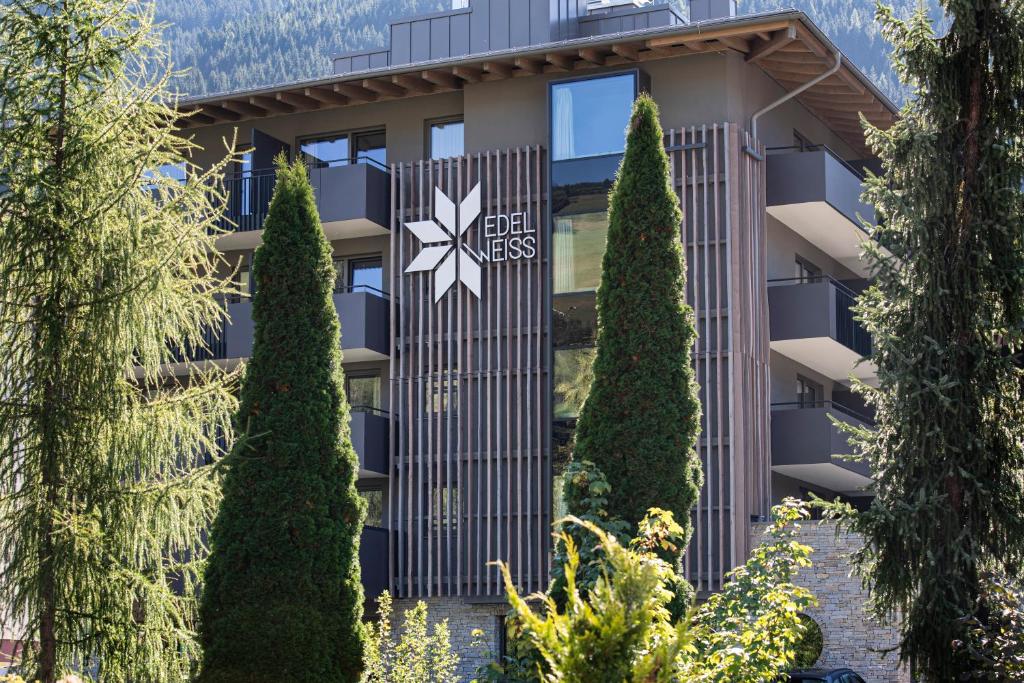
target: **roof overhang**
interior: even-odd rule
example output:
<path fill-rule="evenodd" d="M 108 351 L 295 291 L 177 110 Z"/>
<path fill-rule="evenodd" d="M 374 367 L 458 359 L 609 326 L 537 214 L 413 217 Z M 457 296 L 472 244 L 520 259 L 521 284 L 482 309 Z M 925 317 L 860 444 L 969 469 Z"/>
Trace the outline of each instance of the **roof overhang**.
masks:
<path fill-rule="evenodd" d="M 470 55 L 459 58 L 419 62 L 261 88 L 180 100 L 178 109 L 190 115 L 181 124 L 186 127 L 197 127 L 458 90 L 468 83 L 524 77 L 545 73 L 563 74 L 610 66 L 625 66 L 660 59 L 730 50 L 744 55 L 745 61 L 757 65 L 784 88 L 790 91 L 833 67 L 836 48 L 802 11 L 785 11 L 706 21 L 673 27 L 616 33 Z M 796 98 L 860 153 L 867 153 L 860 120 L 861 114 L 873 125 L 887 129 L 896 119 L 897 109 L 845 56 L 838 71 Z"/>

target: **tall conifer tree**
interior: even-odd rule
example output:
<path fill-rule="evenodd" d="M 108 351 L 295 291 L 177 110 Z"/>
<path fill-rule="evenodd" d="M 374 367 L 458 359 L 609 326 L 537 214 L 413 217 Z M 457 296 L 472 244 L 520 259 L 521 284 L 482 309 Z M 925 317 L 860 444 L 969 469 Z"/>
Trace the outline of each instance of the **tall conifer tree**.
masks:
<path fill-rule="evenodd" d="M 220 486 L 198 462 L 216 450 L 214 436 L 229 429 L 235 402 L 222 377 L 198 375 L 192 383 L 175 383 L 159 371 L 172 357 L 171 347 L 201 347 L 200 329 L 216 324 L 223 312 L 215 297 L 226 292 L 227 283 L 214 275 L 222 262 L 215 249 L 216 179 L 223 163 L 207 174 L 189 166 L 185 182 L 168 169 L 184 167 L 193 146 L 175 134 L 166 86 L 168 71 L 147 10 L 128 0 L 12 0 L 0 6 L 0 434 L 0 621 L 25 644 L 23 670 L 29 680 L 51 683 L 68 672 L 87 672 L 104 681 L 186 681 L 198 652 L 195 637 L 197 559 L 202 557 L 202 532 L 212 523 Z"/>
<path fill-rule="evenodd" d="M 877 278 L 861 300 L 859 311 L 874 336 L 873 359 L 878 368 L 879 388 L 860 387 L 877 410 L 877 429 L 857 436 L 858 448 L 872 466 L 876 495 L 868 511 L 851 518 L 851 527 L 865 535 L 865 545 L 857 557 L 879 614 L 902 617 L 901 656 L 922 681 L 959 681 L 977 666 L 955 642 L 966 639 L 967 617 L 975 611 L 984 569 L 1017 568 L 1024 557 L 1024 379 L 1018 364 L 1024 339 L 1024 206 L 1021 194 L 1024 127 L 1024 4 L 1019 0 L 999 2 L 948 0 L 942 4 L 951 23 L 946 34 L 937 37 L 923 12 L 906 22 L 897 21 L 890 9 L 880 7 L 879 18 L 894 46 L 897 69 L 914 94 L 890 130 L 869 129 L 868 140 L 883 162 L 885 176 L 871 179 L 865 196 L 877 210 L 876 238 L 892 252 L 869 247 Z"/>
<path fill-rule="evenodd" d="M 692 310 L 685 300 L 685 270 L 680 239 L 681 212 L 678 197 L 670 186 L 669 165 L 655 102 L 644 93 L 636 100 L 629 125 L 625 154 L 610 196 L 609 228 L 597 298 L 598 323 L 597 346 L 592 385 L 578 422 L 573 459 L 594 462 L 610 484 L 606 508 L 609 515 L 626 521 L 634 531 L 651 506 L 671 510 L 688 540 L 690 513 L 703 478 L 694 448 L 699 431 L 701 410 L 691 364 L 691 349 L 695 336 Z M 568 500 L 579 499 L 580 495 L 566 495 Z M 569 510 L 575 514 L 585 514 L 587 510 Z"/>
<path fill-rule="evenodd" d="M 332 297 L 335 276 L 330 246 L 324 235 L 305 167 L 299 161 L 290 166 L 279 159 L 276 185 L 264 226 L 263 241 L 254 256 L 255 293 L 253 303 L 254 345 L 244 378 L 236 427 L 252 436 L 237 445 L 224 481 L 224 501 L 211 535 L 211 556 L 206 574 L 201 614 L 204 656 L 201 683 L 359 681 L 363 669 L 364 639 L 358 547 L 366 506 L 355 488 L 359 463 L 350 439 L 349 408 L 343 389 L 339 325 Z"/>

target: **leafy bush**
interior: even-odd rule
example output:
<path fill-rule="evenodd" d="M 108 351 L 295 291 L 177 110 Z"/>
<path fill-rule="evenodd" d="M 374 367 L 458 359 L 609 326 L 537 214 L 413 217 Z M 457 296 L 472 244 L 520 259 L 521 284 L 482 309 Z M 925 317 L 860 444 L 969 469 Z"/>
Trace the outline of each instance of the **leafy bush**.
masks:
<path fill-rule="evenodd" d="M 378 621 L 369 626 L 366 648 L 366 669 L 362 683 L 456 683 L 460 680 L 456 673 L 459 657 L 451 649 L 449 628 L 446 620 L 436 624 L 431 632 L 427 624 L 428 610 L 426 604 L 420 600 L 411 610 L 406 611 L 400 637 L 396 643 L 393 638 L 392 597 L 386 590 L 378 599 Z"/>
<path fill-rule="evenodd" d="M 796 647 L 795 664 L 796 668 L 809 668 L 815 665 L 820 657 L 823 650 L 823 634 L 819 625 L 813 618 L 805 614 L 800 614 L 800 619 L 803 624 L 803 634 Z"/>
<path fill-rule="evenodd" d="M 977 664 L 976 678 L 981 680 L 1018 681 L 1024 680 L 1024 589 L 1002 574 L 988 574 L 982 578 L 982 593 L 975 616 L 965 620 L 969 627 L 970 641 L 960 646 L 966 647 Z"/>
<path fill-rule="evenodd" d="M 749 561 L 729 574 L 729 584 L 720 592 L 673 624 L 670 608 L 679 578 L 674 566 L 658 554 L 669 549 L 657 545 L 672 534 L 671 513 L 652 509 L 639 528 L 647 530 L 646 537 L 626 546 L 594 522 L 577 519 L 570 520 L 596 537 L 603 569 L 586 595 L 576 582 L 581 559 L 573 536 L 561 532 L 567 559 L 563 569 L 566 604 L 560 607 L 551 596 L 539 595 L 541 610 L 534 612 L 513 586 L 506 566 L 502 567 L 510 603 L 523 628 L 523 634 L 542 656 L 545 678 L 572 683 L 599 681 L 642 681 L 649 683 L 676 681 L 729 681 L 733 683 L 758 683 L 775 679 L 793 665 L 804 626 L 799 614 L 814 601 L 810 593 L 792 582 L 799 569 L 810 566 L 810 548 L 795 541 L 794 528 L 808 513 L 800 502 L 789 500 L 774 509 L 774 520 L 762 545 L 755 550 Z"/>

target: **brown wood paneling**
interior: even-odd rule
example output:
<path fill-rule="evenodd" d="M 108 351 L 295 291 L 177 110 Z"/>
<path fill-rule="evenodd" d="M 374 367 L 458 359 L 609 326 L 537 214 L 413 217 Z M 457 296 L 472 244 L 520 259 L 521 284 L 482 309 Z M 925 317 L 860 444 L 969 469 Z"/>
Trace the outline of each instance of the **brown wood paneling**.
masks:
<path fill-rule="evenodd" d="M 392 291 L 397 294 L 392 313 L 392 405 L 397 407 L 392 419 L 391 524 L 395 539 L 393 586 L 401 597 L 448 595 L 480 597 L 502 594 L 499 570 L 488 563 L 498 560 L 508 562 L 515 582 L 525 592 L 545 588 L 549 569 L 545 540 L 550 524 L 545 426 L 550 408 L 547 392 L 545 296 L 549 282 L 547 249 L 544 151 L 536 146 L 447 159 L 392 165 L 395 216 L 392 228 L 392 252 L 398 260 L 392 269 Z M 404 225 L 413 220 L 431 220 L 435 215 L 435 186 L 458 206 L 480 182 L 482 216 L 452 242 L 456 253 L 465 247 L 475 256 L 486 251 L 482 220 L 487 215 L 529 210 L 538 252 L 533 259 L 494 262 L 473 256 L 482 268 L 480 298 L 459 282 L 434 302 L 434 272 L 404 272 L 423 247 Z"/>

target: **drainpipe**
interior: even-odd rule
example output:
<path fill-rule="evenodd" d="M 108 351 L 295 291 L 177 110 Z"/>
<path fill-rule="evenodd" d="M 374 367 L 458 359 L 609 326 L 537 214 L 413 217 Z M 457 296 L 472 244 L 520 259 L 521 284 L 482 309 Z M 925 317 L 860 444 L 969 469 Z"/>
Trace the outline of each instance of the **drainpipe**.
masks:
<path fill-rule="evenodd" d="M 837 49 L 834 53 L 834 64 L 830 69 L 795 89 L 786 93 L 780 98 L 754 113 L 751 118 L 751 139 L 757 141 L 757 126 L 759 118 L 763 115 L 790 100 L 836 73 L 842 65 L 842 53 Z M 748 145 L 744 147 L 744 151 L 760 161 L 764 158 L 754 149 Z"/>

